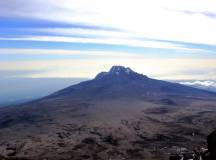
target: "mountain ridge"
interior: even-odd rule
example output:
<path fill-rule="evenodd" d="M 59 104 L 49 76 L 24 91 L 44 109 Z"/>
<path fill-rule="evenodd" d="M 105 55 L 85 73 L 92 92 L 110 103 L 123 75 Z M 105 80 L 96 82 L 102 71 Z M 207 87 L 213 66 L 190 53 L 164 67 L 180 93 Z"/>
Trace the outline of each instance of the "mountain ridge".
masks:
<path fill-rule="evenodd" d="M 187 97 L 185 96 L 198 97 L 207 97 L 216 96 L 216 93 L 195 88 L 179 84 L 150 78 L 145 75 L 135 72 L 128 67 L 118 66 L 114 66 L 107 72 L 102 72 L 96 75 L 94 79 L 82 82 L 75 85 L 70 86 L 54 93 L 44 98 L 50 98 L 67 95 L 74 96 L 78 95 L 78 97 L 89 97 L 90 99 L 96 97 L 103 97 L 105 98 L 110 96 L 113 97 L 125 97 L 123 96 L 129 97 L 140 96 L 138 97 L 164 96 L 164 97 L 172 95 L 173 96 L 182 96 Z"/>

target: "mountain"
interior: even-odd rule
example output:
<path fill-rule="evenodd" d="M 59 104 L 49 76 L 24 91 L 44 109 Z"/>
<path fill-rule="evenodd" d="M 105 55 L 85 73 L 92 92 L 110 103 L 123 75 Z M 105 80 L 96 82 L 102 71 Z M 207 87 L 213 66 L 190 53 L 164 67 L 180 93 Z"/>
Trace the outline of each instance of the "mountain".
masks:
<path fill-rule="evenodd" d="M 138 159 L 159 160 L 168 158 L 170 153 L 175 149 L 183 148 L 193 148 L 201 145 L 205 142 L 205 138 L 208 133 L 216 127 L 216 93 L 206 91 L 182 85 L 181 84 L 152 79 L 144 75 L 135 72 L 129 68 L 121 66 L 114 66 L 107 72 L 100 72 L 94 79 L 76 84 L 56 92 L 43 98 L 20 105 L 0 108 L 0 154 L 5 158 L 25 158 L 30 160 L 45 159 L 60 160 L 65 159 L 72 160 L 85 159 L 94 160 L 117 159 Z"/>
<path fill-rule="evenodd" d="M 189 87 L 176 83 L 172 83 L 164 81 L 152 79 L 144 75 L 135 72 L 129 68 L 126 68 L 122 66 L 114 66 L 107 72 L 102 72 L 97 75 L 93 80 L 86 81 L 69 87 L 59 91 L 45 98 L 65 97 L 76 98 L 96 99 L 119 98 L 133 98 L 131 97 L 138 98 L 146 98 L 150 97 L 153 98 L 171 96 L 182 96 L 186 97 L 189 96 L 198 98 L 199 97 L 208 97 L 215 96 L 216 94 L 214 93 Z"/>

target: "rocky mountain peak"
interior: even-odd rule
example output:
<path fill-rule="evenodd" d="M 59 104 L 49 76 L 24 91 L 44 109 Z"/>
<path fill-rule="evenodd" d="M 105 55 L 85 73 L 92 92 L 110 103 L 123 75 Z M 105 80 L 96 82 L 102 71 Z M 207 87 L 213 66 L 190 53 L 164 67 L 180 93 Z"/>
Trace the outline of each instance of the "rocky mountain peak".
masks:
<path fill-rule="evenodd" d="M 118 66 L 114 66 L 112 67 L 111 68 L 109 72 L 111 74 L 116 74 L 117 75 L 123 73 L 129 74 L 133 72 L 135 71 L 133 71 L 128 67 Z"/>
<path fill-rule="evenodd" d="M 119 76 L 117 77 L 124 76 L 137 75 L 139 74 L 135 72 L 128 67 L 120 66 L 112 66 L 110 70 L 107 72 L 103 72 L 99 73 L 96 77 L 96 79 L 105 77 L 106 76 Z"/>

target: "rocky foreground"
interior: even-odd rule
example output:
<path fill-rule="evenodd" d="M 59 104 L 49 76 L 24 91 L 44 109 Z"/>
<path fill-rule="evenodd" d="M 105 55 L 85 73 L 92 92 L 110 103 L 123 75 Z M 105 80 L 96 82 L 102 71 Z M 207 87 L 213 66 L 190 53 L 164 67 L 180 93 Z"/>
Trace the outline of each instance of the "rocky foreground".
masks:
<path fill-rule="evenodd" d="M 201 147 L 199 148 L 194 148 L 194 150 L 188 150 L 187 148 L 183 148 L 177 147 L 174 149 L 173 148 L 173 152 L 167 154 L 170 154 L 169 160 L 216 160 L 216 129 L 215 131 L 208 135 L 207 138 L 207 144 L 206 148 Z M 13 151 L 9 154 L 12 154 L 8 157 L 5 157 L 0 155 L 0 159 L 3 160 L 29 160 L 31 159 L 19 157 L 9 157 L 12 156 L 17 153 L 14 152 L 16 152 L 13 148 L 9 148 L 7 149 Z M 113 137 L 107 137 L 106 141 L 113 144 L 113 145 L 117 145 L 118 142 L 113 139 L 111 138 Z M 94 140 L 92 139 L 85 139 L 85 143 L 92 144 L 90 143 L 94 143 Z M 136 155 L 136 151 L 132 149 L 131 150 L 131 154 L 132 152 Z M 88 159 L 88 157 L 82 157 L 82 159 Z M 61 159 L 64 160 L 64 159 L 65 158 Z"/>
<path fill-rule="evenodd" d="M 185 148 L 180 148 L 177 150 L 176 151 L 177 153 L 172 154 L 169 159 L 172 160 L 216 160 L 216 129 L 215 131 L 208 135 L 207 138 L 207 144 L 206 148 L 200 147 L 202 148 L 196 148 L 193 150 L 188 150 Z"/>

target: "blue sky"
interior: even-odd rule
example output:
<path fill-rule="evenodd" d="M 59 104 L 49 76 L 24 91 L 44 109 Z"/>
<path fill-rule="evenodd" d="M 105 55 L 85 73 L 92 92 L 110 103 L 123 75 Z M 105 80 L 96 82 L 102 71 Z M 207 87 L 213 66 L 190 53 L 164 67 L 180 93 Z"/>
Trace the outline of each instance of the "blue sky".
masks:
<path fill-rule="evenodd" d="M 121 65 L 128 66 L 137 71 L 152 77 L 163 79 L 206 80 L 216 80 L 216 60 L 216 2 L 208 0 L 166 0 L 162 1 L 156 0 L 149 1 L 145 0 L 120 0 L 116 1 L 112 0 L 93 0 L 89 1 L 81 0 L 43 0 L 9 0 L 0 2 L 0 77 L 20 77 L 43 78 L 81 77 L 90 78 L 94 77 L 97 73 L 103 70 L 107 70 L 113 65 Z"/>

